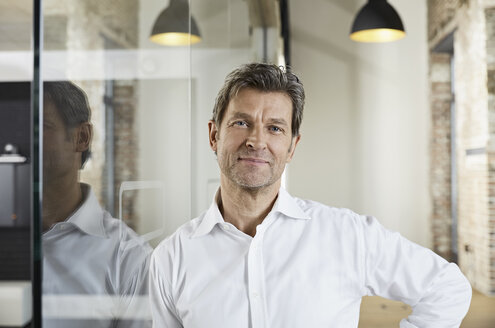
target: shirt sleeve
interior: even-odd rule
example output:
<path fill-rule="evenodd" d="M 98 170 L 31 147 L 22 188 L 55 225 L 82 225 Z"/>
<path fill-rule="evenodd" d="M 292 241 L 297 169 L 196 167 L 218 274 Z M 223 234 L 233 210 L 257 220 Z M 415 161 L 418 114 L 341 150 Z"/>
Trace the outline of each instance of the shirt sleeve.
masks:
<path fill-rule="evenodd" d="M 369 295 L 376 295 L 395 300 L 401 301 L 411 306 L 413 310 L 411 315 L 400 323 L 400 328 L 448 328 L 459 327 L 469 308 L 472 294 L 471 286 L 460 270 L 457 265 L 448 262 L 433 252 L 406 239 L 396 232 L 387 231 L 375 218 L 367 217 L 363 221 L 365 264 L 365 286 Z"/>
<path fill-rule="evenodd" d="M 165 259 L 161 259 L 156 249 L 151 258 L 149 283 L 150 283 L 149 291 L 151 307 L 151 311 L 153 323 L 153 327 L 160 328 L 178 328 L 183 327 L 178 317 L 172 295 L 171 283 L 169 281 L 170 272 L 165 272 L 163 263 Z"/>
<path fill-rule="evenodd" d="M 151 322 L 149 304 L 148 289 L 149 265 L 151 253 L 151 247 L 136 237 L 127 243 L 123 242 L 121 246 L 124 250 L 121 251 L 122 255 L 119 260 L 121 274 L 118 295 L 120 296 L 119 305 L 119 319 L 115 321 L 113 327 L 124 328 L 146 328 L 151 327 Z M 125 248 L 126 243 L 131 246 Z"/>

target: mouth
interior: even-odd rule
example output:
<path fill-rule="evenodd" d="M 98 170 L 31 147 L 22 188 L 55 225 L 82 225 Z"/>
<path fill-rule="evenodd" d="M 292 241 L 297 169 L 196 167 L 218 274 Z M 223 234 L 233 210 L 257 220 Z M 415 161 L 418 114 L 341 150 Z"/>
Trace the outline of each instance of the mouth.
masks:
<path fill-rule="evenodd" d="M 249 164 L 258 165 L 269 164 L 269 162 L 263 159 L 250 157 L 242 157 L 238 159 L 240 162 L 244 162 Z"/>

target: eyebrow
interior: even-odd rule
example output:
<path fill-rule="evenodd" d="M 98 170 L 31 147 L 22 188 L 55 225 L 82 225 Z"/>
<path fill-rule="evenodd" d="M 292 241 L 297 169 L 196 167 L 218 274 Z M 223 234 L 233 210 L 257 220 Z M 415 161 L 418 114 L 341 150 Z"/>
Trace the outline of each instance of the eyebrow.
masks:
<path fill-rule="evenodd" d="M 251 119 L 251 116 L 248 114 L 241 112 L 234 112 L 230 118 L 229 121 L 231 121 L 237 119 Z"/>
<path fill-rule="evenodd" d="M 252 120 L 252 116 L 248 114 L 241 112 L 234 112 L 231 117 L 230 116 L 229 122 L 233 120 L 239 119 Z M 288 126 L 288 124 L 285 119 L 281 118 L 271 118 L 267 120 L 271 124 L 275 124 L 279 125 Z"/>
<path fill-rule="evenodd" d="M 273 118 L 274 119 L 269 119 L 269 122 L 272 124 L 287 126 L 288 126 L 287 122 L 283 119 Z"/>

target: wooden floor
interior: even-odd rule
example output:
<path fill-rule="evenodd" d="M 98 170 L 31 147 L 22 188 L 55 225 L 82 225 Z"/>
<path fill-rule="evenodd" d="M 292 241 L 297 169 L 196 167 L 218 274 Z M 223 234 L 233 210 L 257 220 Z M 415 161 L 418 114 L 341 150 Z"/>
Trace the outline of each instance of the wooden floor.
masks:
<path fill-rule="evenodd" d="M 411 312 L 411 307 L 400 302 L 387 300 L 383 298 L 374 296 L 376 297 L 364 297 L 361 307 L 361 311 L 359 324 L 359 328 L 398 328 L 400 320 L 408 316 Z M 461 328 L 495 328 L 495 297 L 487 297 L 476 291 L 473 291 L 473 296 L 469 312 L 461 325 Z"/>

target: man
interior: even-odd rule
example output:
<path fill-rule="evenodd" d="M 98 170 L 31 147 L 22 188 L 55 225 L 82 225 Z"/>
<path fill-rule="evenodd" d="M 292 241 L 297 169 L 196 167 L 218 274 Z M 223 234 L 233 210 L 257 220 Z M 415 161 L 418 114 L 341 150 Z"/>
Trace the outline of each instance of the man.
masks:
<path fill-rule="evenodd" d="M 285 164 L 290 161 L 300 139 L 299 128 L 301 122 L 304 102 L 304 87 L 293 73 L 268 64 L 251 64 L 240 67 L 229 74 L 217 98 L 209 128 L 210 146 L 216 154 L 221 173 L 219 190 L 211 207 L 203 214 L 184 225 L 158 246 L 153 254 L 150 269 L 150 291 L 154 327 L 357 327 L 361 300 L 363 295 L 378 295 L 410 304 L 414 312 L 400 323 L 400 327 L 458 327 L 470 304 L 471 292 L 470 285 L 455 264 L 450 264 L 429 250 L 419 246 L 384 228 L 373 218 L 358 215 L 349 210 L 333 208 L 314 202 L 291 197 L 281 186 L 281 177 Z"/>
<path fill-rule="evenodd" d="M 88 158 L 93 131 L 90 121 L 90 109 L 84 92 L 72 82 L 44 82 L 43 149 L 43 287 L 43 327 L 145 327 L 150 325 L 150 320 L 146 319 L 148 259 L 152 249 L 120 220 L 112 218 L 110 214 L 102 209 L 89 185 L 79 182 L 79 172 Z"/>

